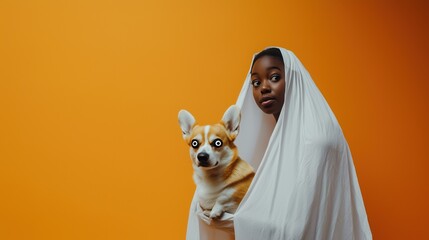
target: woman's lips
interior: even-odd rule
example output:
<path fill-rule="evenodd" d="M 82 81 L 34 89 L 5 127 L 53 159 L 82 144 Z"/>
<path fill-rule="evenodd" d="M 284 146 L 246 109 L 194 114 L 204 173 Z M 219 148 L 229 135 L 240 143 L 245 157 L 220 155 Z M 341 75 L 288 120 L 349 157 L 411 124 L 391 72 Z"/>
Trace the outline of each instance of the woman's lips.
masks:
<path fill-rule="evenodd" d="M 268 107 L 270 106 L 274 103 L 275 99 L 271 99 L 273 98 L 269 99 L 268 99 L 261 101 L 261 105 L 264 107 Z"/>

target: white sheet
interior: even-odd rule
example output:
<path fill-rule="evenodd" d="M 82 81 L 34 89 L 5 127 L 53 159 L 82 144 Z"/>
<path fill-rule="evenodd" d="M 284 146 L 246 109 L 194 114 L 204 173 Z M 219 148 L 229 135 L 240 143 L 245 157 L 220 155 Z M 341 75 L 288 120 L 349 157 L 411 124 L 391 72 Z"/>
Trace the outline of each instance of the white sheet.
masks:
<path fill-rule="evenodd" d="M 284 60 L 286 75 L 285 101 L 277 124 L 272 116 L 263 113 L 254 102 L 250 82 L 250 68 L 236 104 L 242 108 L 240 132 L 236 141 L 241 157 L 249 162 L 257 171 L 249 190 L 235 214 L 225 214 L 220 221 L 211 221 L 200 213 L 196 195 L 191 204 L 187 233 L 187 240 L 224 240 L 235 239 L 239 240 L 292 239 L 373 239 L 370 230 L 350 150 L 339 125 L 332 111 L 305 68 L 293 53 L 285 49 L 280 48 Z"/>

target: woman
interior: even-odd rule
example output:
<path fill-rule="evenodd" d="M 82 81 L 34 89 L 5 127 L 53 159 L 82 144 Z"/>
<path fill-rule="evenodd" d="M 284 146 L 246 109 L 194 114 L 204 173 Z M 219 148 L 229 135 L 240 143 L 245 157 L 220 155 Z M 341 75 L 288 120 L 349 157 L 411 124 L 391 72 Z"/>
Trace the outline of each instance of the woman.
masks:
<path fill-rule="evenodd" d="M 237 101 L 242 110 L 242 120 L 240 126 L 240 133 L 236 141 L 241 157 L 251 163 L 256 170 L 256 175 L 245 197 L 234 215 L 226 214 L 218 221 L 213 222 L 201 216 L 197 202 L 193 200 L 188 225 L 187 239 L 234 239 L 234 233 L 223 230 L 234 227 L 236 240 L 284 239 L 372 239 L 370 230 L 350 151 L 341 129 L 332 111 L 305 68 L 292 52 L 281 48 L 269 48 L 254 56 L 250 70 Z"/>

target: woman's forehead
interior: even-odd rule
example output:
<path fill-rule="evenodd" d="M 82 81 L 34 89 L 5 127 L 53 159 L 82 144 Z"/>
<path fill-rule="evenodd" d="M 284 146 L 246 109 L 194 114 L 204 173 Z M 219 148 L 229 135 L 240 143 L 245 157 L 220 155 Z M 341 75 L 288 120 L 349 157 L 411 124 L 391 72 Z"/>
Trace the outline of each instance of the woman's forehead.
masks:
<path fill-rule="evenodd" d="M 284 65 L 282 61 L 278 58 L 273 56 L 266 55 L 256 60 L 251 70 L 251 74 L 256 73 L 257 73 L 260 71 L 265 71 L 270 70 L 276 68 L 280 70 L 282 70 L 284 69 Z"/>

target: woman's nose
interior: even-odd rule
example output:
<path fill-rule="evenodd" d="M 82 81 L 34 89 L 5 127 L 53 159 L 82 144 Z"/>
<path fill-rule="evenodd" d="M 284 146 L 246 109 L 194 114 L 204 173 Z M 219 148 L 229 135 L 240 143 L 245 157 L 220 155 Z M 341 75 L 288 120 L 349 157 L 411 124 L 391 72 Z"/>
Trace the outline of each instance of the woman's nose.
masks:
<path fill-rule="evenodd" d="M 261 87 L 261 93 L 269 93 L 271 90 L 271 88 L 268 81 L 263 81 Z"/>

